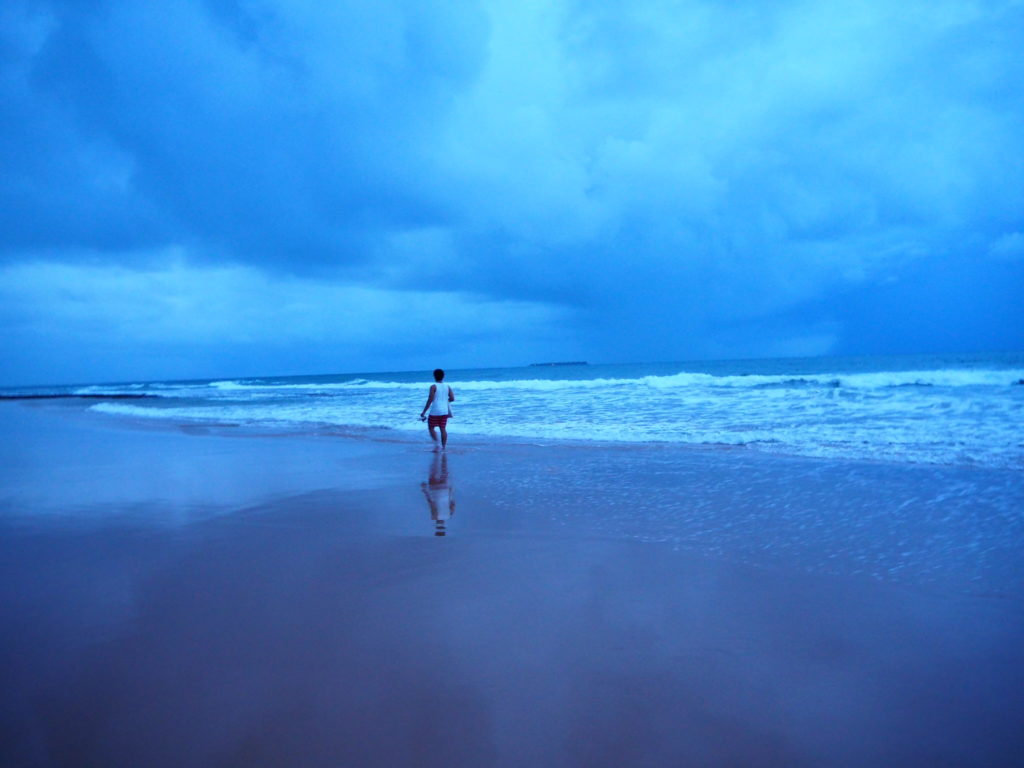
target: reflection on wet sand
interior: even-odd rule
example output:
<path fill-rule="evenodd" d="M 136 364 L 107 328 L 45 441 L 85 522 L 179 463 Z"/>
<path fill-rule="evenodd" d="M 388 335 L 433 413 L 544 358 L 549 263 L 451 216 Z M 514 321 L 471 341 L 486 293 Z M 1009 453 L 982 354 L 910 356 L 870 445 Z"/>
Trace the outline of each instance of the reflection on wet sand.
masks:
<path fill-rule="evenodd" d="M 430 510 L 431 518 L 435 523 L 434 536 L 446 536 L 446 523 L 455 513 L 455 497 L 449 474 L 447 453 L 439 452 L 434 454 L 429 469 L 428 480 L 421 483 L 421 488 L 427 500 Z"/>

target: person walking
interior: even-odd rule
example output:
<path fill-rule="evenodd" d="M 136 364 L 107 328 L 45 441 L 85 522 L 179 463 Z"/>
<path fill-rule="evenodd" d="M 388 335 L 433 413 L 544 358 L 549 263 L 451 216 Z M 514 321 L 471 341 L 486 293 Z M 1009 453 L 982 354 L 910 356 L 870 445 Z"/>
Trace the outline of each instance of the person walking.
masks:
<path fill-rule="evenodd" d="M 439 439 L 434 429 L 440 429 L 440 446 L 443 451 L 446 447 L 447 441 L 446 424 L 451 415 L 450 403 L 456 398 L 450 386 L 443 383 L 445 372 L 441 369 L 435 369 L 433 373 L 435 384 L 431 385 L 426 403 L 420 414 L 420 420 L 428 422 L 428 431 L 436 446 Z"/>

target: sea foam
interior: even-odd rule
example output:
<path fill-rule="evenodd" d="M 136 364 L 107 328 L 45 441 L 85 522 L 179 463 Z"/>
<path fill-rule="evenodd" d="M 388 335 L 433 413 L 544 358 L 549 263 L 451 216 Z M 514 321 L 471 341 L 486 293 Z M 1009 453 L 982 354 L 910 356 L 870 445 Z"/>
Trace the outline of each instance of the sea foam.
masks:
<path fill-rule="evenodd" d="M 1024 452 L 1019 425 L 1024 422 L 1024 369 L 1020 365 L 924 366 L 882 369 L 876 361 L 833 367 L 747 361 L 700 370 L 671 370 L 665 365 L 589 366 L 576 369 L 571 377 L 554 370 L 547 378 L 528 368 L 451 373 L 448 378 L 457 396 L 454 433 L 531 440 L 607 441 L 743 446 L 753 450 L 809 456 L 1023 468 Z M 417 418 L 430 382 L 425 374 L 361 374 L 342 376 L 219 379 L 211 381 L 136 383 L 80 389 L 88 394 L 145 393 L 159 396 L 145 401 L 97 403 L 93 410 L 110 415 L 204 423 L 235 423 L 270 429 L 367 428 L 405 432 L 412 436 L 424 428 Z"/>

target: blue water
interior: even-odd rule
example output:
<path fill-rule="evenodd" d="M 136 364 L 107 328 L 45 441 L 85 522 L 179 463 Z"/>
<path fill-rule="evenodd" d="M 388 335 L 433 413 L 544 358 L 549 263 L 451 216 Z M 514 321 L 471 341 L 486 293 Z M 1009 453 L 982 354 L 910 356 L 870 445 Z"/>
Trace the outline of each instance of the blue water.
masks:
<path fill-rule="evenodd" d="M 522 440 L 655 442 L 710 446 L 742 446 L 750 450 L 792 455 L 1024 469 L 1024 354 L 990 355 L 785 359 L 451 370 L 446 380 L 455 390 L 453 435 Z M 82 385 L 31 391 L 83 395 L 149 395 L 138 400 L 83 400 L 91 410 L 109 417 L 159 419 L 174 423 L 227 424 L 270 430 L 338 430 L 411 439 L 424 428 L 417 418 L 432 380 L 428 371 Z"/>

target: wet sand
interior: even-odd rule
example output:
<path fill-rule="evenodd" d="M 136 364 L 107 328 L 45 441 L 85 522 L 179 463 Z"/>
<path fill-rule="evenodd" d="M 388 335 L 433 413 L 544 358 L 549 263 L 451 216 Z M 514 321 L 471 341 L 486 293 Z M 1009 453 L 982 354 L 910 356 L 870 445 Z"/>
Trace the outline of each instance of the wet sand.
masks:
<path fill-rule="evenodd" d="M 771 766 L 1007 766 L 1024 764 L 1024 616 L 1019 473 L 900 467 L 750 456 L 747 452 L 461 443 L 457 431 L 444 463 L 421 445 L 317 436 L 265 437 L 129 428 L 67 408 L 0 403 L 0 586 L 4 692 L 0 698 L 0 763 L 6 766 L 360 765 Z"/>

